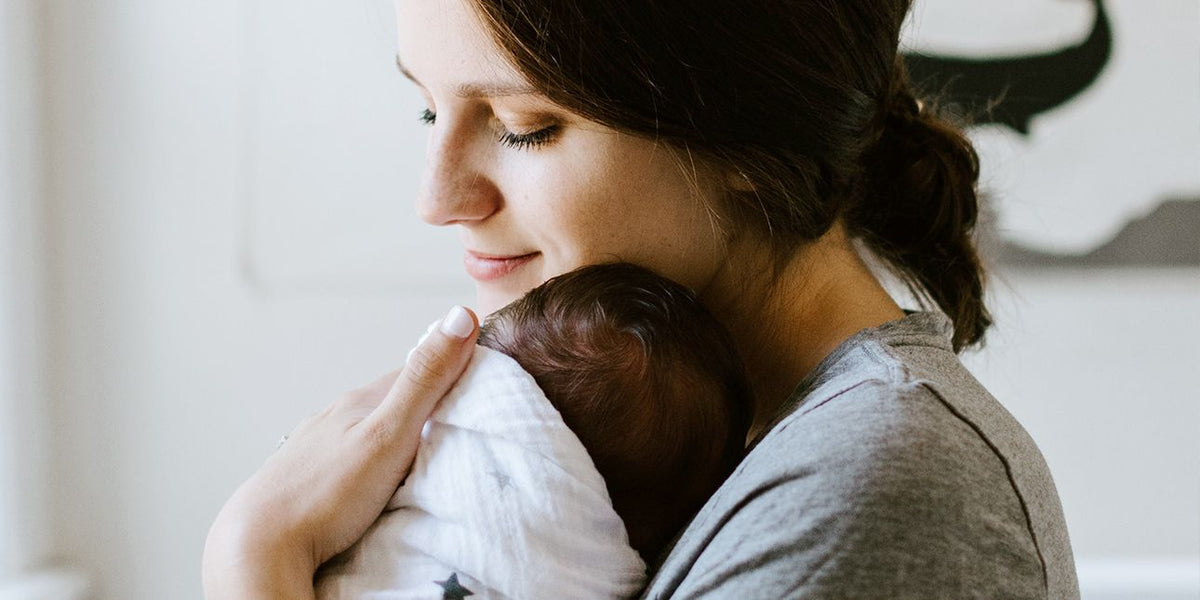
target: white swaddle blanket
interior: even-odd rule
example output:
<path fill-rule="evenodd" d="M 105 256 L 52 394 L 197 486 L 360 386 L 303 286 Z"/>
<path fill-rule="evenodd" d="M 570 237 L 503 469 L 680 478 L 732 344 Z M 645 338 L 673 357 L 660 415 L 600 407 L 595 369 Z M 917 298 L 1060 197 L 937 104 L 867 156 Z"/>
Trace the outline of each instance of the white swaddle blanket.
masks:
<path fill-rule="evenodd" d="M 627 598 L 644 586 L 646 566 L 629 543 L 622 521 L 613 508 L 603 480 L 578 438 L 568 429 L 531 376 L 509 356 L 478 346 L 466 371 L 426 423 L 412 471 L 390 501 L 386 511 L 356 544 L 322 568 L 315 583 L 318 599 L 505 599 L 509 600 Z"/>

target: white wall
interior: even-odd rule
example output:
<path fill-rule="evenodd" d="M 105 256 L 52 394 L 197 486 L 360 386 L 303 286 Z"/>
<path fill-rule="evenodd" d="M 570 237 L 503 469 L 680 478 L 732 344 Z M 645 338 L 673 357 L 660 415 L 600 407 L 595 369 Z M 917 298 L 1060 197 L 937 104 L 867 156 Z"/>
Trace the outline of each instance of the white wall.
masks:
<path fill-rule="evenodd" d="M 92 576 L 97 597 L 105 599 L 199 598 L 199 560 L 207 526 L 226 496 L 273 448 L 279 435 L 341 393 L 399 365 L 411 340 L 454 302 L 469 300 L 462 281 L 407 286 L 389 279 L 391 289 L 364 281 L 328 283 L 326 270 L 309 274 L 292 268 L 256 236 L 255 206 L 269 203 L 284 226 L 290 224 L 291 199 L 306 189 L 289 189 L 273 174 L 288 170 L 297 180 L 313 177 L 327 206 L 383 210 L 359 216 L 375 236 L 407 237 L 415 223 L 402 221 L 422 151 L 418 144 L 402 153 L 396 140 L 409 135 L 398 123 L 417 111 L 413 99 L 400 94 L 386 19 L 371 22 L 366 4 L 325 2 L 326 7 L 340 4 L 373 32 L 339 32 L 332 42 L 322 40 L 331 24 L 309 11 L 321 3 L 222 0 L 200 3 L 103 0 L 47 3 L 46 124 L 53 335 L 52 374 L 57 455 L 55 465 L 54 539 L 60 555 Z M 311 79 L 304 55 L 345 42 L 352 47 L 374 34 L 380 43 L 376 62 L 349 66 L 374 75 L 367 83 L 390 113 L 344 113 L 360 90 L 343 89 L 339 100 L 319 100 L 325 81 Z M 292 97 L 261 108 L 259 94 L 267 92 L 258 65 L 264 54 L 273 58 L 262 70 L 295 70 Z M 257 46 L 272 32 L 255 29 L 267 17 L 271 28 L 303 24 L 310 34 L 286 48 Z M 409 166 L 404 177 L 357 179 L 345 169 L 369 162 Z M 268 124 L 294 108 L 288 102 L 305 105 L 307 119 L 292 123 L 294 138 L 266 137 Z M 300 252 L 327 244 L 319 229 L 281 236 Z M 339 138 L 333 124 L 349 122 L 376 128 L 369 140 Z M 406 257 L 393 254 L 377 269 L 403 271 Z M 305 150 L 337 145 L 334 155 L 304 156 Z M 299 196 L 296 204 L 313 206 L 314 198 Z M 370 147 L 391 143 L 385 154 Z"/>
<path fill-rule="evenodd" d="M 410 213 L 424 137 L 414 118 L 420 102 L 394 72 L 386 0 L 214 0 L 202 3 L 139 0 L 45 1 L 42 66 L 46 233 L 42 250 L 48 263 L 49 375 L 52 416 L 52 551 L 59 561 L 86 572 L 98 599 L 199 598 L 199 559 L 207 526 L 226 496 L 271 451 L 280 433 L 342 392 L 396 366 L 421 328 L 455 302 L 470 301 L 451 240 L 419 226 Z M 1200 364 L 1200 271 L 1007 273 L 995 296 L 1001 323 L 988 350 L 969 363 L 1039 440 L 1059 484 L 1085 589 L 1091 598 L 1168 598 L 1200 590 L 1200 454 L 1196 388 L 1190 381 Z"/>
<path fill-rule="evenodd" d="M 38 139 L 34 123 L 37 117 L 34 71 L 36 58 L 34 40 L 36 26 L 32 2 L 10 0 L 0 4 L 0 38 L 5 42 L 0 59 L 0 101 L 0 491 L 0 590 L 42 565 L 49 548 L 44 510 L 47 450 L 43 435 L 46 407 L 42 386 L 41 321 L 40 301 L 42 297 L 37 226 L 42 222 L 36 196 L 39 182 Z"/>

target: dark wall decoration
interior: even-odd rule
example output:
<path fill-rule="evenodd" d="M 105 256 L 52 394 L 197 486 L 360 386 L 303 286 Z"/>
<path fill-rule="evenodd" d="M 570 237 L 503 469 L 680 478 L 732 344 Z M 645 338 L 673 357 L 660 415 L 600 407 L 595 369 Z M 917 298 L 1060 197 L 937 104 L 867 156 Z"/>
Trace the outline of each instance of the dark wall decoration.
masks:
<path fill-rule="evenodd" d="M 1200 266 L 1200 197 L 1165 200 L 1148 216 L 1128 222 L 1115 237 L 1086 254 L 1066 255 L 1042 252 L 1011 243 L 1001 242 L 995 250 L 1000 261 L 1011 264 L 1034 266 L 1138 266 L 1142 267 L 1165 266 Z"/>
<path fill-rule="evenodd" d="M 1115 93 L 1116 86 L 1104 91 L 1093 89 L 1122 51 L 1122 22 L 1113 18 L 1105 0 L 1078 0 L 1094 6 L 1092 25 L 1083 37 L 1061 40 L 1056 49 L 1019 54 L 959 56 L 927 50 L 909 52 L 904 56 L 913 82 L 922 92 L 937 98 L 942 109 L 969 119 L 973 129 L 1002 127 L 1035 148 L 1039 141 L 1035 130 L 1040 120 L 1052 121 L 1082 110 L 1098 95 Z M 1062 253 L 1027 247 L 997 231 L 983 232 L 984 248 L 1002 263 L 1032 267 L 1087 266 L 1200 266 L 1200 164 L 1196 164 L 1196 188 L 1181 190 L 1166 184 L 1156 191 L 1153 180 L 1146 181 L 1150 195 L 1141 204 L 1157 208 L 1131 217 L 1111 238 L 1081 252 Z M 1183 130 L 1200 129 L 1200 97 L 1194 98 L 1195 111 L 1180 123 Z M 1008 207 L 1036 206 L 1041 202 L 1054 202 L 1056 198 L 1020 197 Z M 1086 144 L 1106 143 L 1116 145 L 1127 143 L 1115 134 L 1110 138 L 1089 139 Z M 1101 132 L 1117 123 L 1098 121 L 1093 126 Z M 1099 173 L 1121 168 L 1116 164 L 1094 168 Z M 1055 173 L 1032 173 L 1020 175 L 1053 178 Z M 1198 57 L 1181 56 L 1177 59 L 1196 62 Z M 1094 193 L 1081 184 L 1079 194 Z M 1138 172 L 1129 172 L 1128 177 L 1148 177 Z M 1154 149 L 1130 147 L 1135 152 Z M 1162 131 L 1164 138 L 1176 132 Z M 1194 34 L 1200 37 L 1200 22 Z M 1153 92 L 1171 93 L 1170 89 Z M 985 182 L 984 193 L 990 195 Z"/>
<path fill-rule="evenodd" d="M 1029 135 L 1029 123 L 1033 117 L 1065 104 L 1093 84 L 1110 60 L 1112 49 L 1112 31 L 1108 14 L 1101 0 L 1092 0 L 1096 8 L 1095 23 L 1087 40 L 1059 51 L 1025 56 L 985 58 L 965 58 L 928 54 L 910 53 L 905 56 L 911 78 L 920 89 L 941 96 L 943 100 L 959 107 L 968 114 L 977 115 L 973 120 L 976 124 L 1001 123 L 1024 135 Z"/>

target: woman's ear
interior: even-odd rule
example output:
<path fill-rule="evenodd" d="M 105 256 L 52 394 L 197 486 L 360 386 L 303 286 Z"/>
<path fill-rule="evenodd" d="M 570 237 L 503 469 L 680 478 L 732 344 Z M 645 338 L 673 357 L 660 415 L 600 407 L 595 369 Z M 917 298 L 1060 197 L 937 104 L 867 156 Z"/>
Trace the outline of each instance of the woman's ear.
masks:
<path fill-rule="evenodd" d="M 747 174 L 739 170 L 730 170 L 726 172 L 725 181 L 728 189 L 737 192 L 751 192 L 755 191 L 755 186 Z"/>

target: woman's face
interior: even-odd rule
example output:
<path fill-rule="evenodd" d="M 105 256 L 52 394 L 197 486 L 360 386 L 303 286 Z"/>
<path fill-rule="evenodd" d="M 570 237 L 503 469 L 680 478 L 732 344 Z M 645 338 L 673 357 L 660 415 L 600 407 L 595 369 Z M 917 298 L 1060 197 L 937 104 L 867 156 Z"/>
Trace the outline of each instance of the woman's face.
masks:
<path fill-rule="evenodd" d="M 651 140 L 635 137 L 589 122 L 550 103 L 545 97 L 528 89 L 528 82 L 508 63 L 465 0 L 395 0 L 398 23 L 398 62 L 424 95 L 427 111 L 419 116 L 430 125 L 427 161 L 418 198 L 420 218 L 434 225 L 457 225 L 465 252 L 464 267 L 476 283 L 479 311 L 489 314 L 553 276 L 587 264 L 622 260 L 648 267 L 701 293 L 712 284 L 724 260 L 724 247 L 705 206 L 717 206 L 719 193 L 713 177 L 699 172 L 700 187 L 693 188 L 668 148 Z"/>

